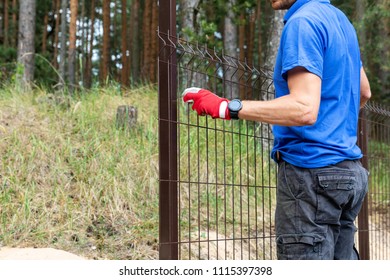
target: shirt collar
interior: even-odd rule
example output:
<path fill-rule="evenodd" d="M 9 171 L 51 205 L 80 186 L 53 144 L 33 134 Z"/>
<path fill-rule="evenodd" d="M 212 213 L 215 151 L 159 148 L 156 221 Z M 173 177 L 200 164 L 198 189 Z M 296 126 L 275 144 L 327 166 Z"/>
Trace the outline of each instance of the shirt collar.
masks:
<path fill-rule="evenodd" d="M 311 1 L 315 1 L 331 3 L 330 2 L 329 0 L 297 0 L 290 8 L 287 12 L 284 17 L 284 23 L 286 23 L 295 12 L 300 8 L 307 3 Z"/>

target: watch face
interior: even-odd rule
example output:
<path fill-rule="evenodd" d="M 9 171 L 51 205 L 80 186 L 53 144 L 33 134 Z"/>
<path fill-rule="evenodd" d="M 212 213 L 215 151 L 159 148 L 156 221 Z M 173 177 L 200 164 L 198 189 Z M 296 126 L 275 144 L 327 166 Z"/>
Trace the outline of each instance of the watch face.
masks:
<path fill-rule="evenodd" d="M 233 111 L 239 111 L 241 109 L 242 105 L 242 103 L 238 100 L 233 100 L 227 105 L 229 105 L 229 109 Z"/>

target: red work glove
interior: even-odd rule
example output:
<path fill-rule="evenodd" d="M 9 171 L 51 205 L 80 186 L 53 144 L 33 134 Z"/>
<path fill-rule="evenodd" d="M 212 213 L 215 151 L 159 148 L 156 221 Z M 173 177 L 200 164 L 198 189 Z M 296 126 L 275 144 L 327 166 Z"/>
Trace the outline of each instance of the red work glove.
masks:
<path fill-rule="evenodd" d="M 193 103 L 192 109 L 196 111 L 201 116 L 205 115 L 209 115 L 213 118 L 219 118 L 229 120 L 231 119 L 229 110 L 227 106 L 229 102 L 229 100 L 225 98 L 221 98 L 208 90 L 194 87 L 190 88 L 184 89 L 183 96 L 183 101 L 187 103 Z"/>

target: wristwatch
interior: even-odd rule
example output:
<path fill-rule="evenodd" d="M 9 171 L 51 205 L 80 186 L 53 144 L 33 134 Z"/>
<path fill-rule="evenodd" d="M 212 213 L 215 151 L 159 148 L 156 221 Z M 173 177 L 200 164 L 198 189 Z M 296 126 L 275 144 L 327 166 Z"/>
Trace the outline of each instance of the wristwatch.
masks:
<path fill-rule="evenodd" d="M 242 104 L 241 100 L 237 99 L 232 99 L 228 104 L 228 108 L 230 115 L 231 119 L 239 119 L 238 116 L 239 111 L 242 109 Z"/>

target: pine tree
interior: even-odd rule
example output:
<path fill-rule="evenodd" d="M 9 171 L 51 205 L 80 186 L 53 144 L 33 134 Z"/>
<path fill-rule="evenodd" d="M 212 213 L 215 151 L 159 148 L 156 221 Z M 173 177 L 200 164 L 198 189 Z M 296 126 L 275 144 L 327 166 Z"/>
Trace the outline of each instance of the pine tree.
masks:
<path fill-rule="evenodd" d="M 18 49 L 18 61 L 19 65 L 23 67 L 23 74 L 18 77 L 18 81 L 22 87 L 29 88 L 33 82 L 35 65 L 34 66 L 35 50 L 34 42 L 35 36 L 35 26 L 36 4 L 36 0 L 25 0 L 20 2 L 19 19 L 19 26 Z"/>

